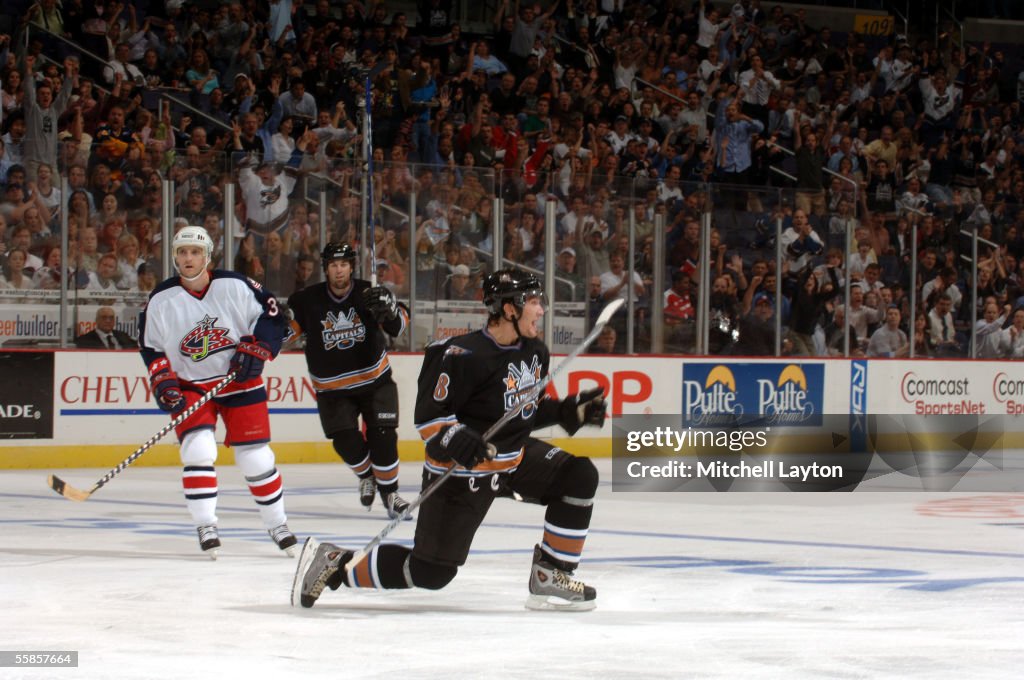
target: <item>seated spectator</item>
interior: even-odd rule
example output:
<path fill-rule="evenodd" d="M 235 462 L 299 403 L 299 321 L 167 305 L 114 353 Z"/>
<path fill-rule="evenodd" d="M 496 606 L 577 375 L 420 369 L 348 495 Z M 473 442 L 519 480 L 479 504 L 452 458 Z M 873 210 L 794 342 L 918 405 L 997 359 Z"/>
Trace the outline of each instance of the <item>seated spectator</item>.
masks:
<path fill-rule="evenodd" d="M 47 290 L 59 290 L 61 286 L 62 268 L 62 252 L 60 246 L 55 245 L 51 245 L 44 251 L 43 266 L 36 270 L 33 276 L 33 283 L 36 288 Z M 73 279 L 74 273 L 68 270 L 66 273 L 70 275 L 69 281 Z M 73 287 L 75 284 L 69 284 Z"/>
<path fill-rule="evenodd" d="M 15 248 L 7 254 L 6 264 L 2 267 L 2 280 L 0 280 L 0 289 L 11 290 L 33 290 L 35 286 L 31 274 L 27 274 L 26 265 L 27 252 L 19 248 Z"/>
<path fill-rule="evenodd" d="M 264 254 L 262 259 L 264 274 L 263 285 L 277 297 L 286 298 L 292 294 L 296 273 L 296 261 L 294 257 L 284 252 L 283 240 L 278 232 L 269 232 L 264 239 Z"/>
<path fill-rule="evenodd" d="M 390 290 L 397 296 L 403 296 L 408 294 L 405 279 L 405 275 L 400 265 L 386 259 L 377 259 L 376 265 L 378 284 L 386 287 Z"/>
<path fill-rule="evenodd" d="M 464 264 L 458 264 L 453 269 L 444 287 L 444 298 L 448 300 L 476 300 L 480 299 L 478 292 L 469 285 L 470 281 L 470 272 L 469 267 Z"/>
<path fill-rule="evenodd" d="M 137 268 L 137 274 L 135 292 L 148 293 L 153 291 L 157 283 L 157 272 L 155 266 L 148 262 L 144 262 Z"/>
<path fill-rule="evenodd" d="M 616 347 L 617 341 L 617 331 L 610 325 L 606 325 L 601 331 L 590 350 L 591 354 L 615 354 L 619 353 Z"/>
<path fill-rule="evenodd" d="M 32 253 L 30 249 L 34 249 L 34 245 L 31 238 L 31 229 L 26 225 L 22 224 L 10 230 L 9 243 L 8 247 L 13 251 L 19 249 L 23 251 L 26 259 L 22 266 L 30 276 L 38 269 L 43 266 L 43 262 L 40 257 Z"/>
<path fill-rule="evenodd" d="M 1019 359 L 1024 358 L 1024 309 L 1018 308 L 1013 312 L 1013 321 L 1012 325 L 1002 331 L 1000 347 L 1003 356 L 1007 358 Z"/>
<path fill-rule="evenodd" d="M 297 257 L 296 270 L 296 278 L 294 290 L 298 291 L 319 282 L 319 276 L 317 270 L 317 260 L 310 256 L 304 254 Z"/>
<path fill-rule="evenodd" d="M 105 306 L 96 311 L 95 324 L 93 329 L 75 338 L 75 346 L 81 349 L 99 349 L 103 350 L 134 349 L 139 348 L 136 340 L 126 333 L 116 328 L 117 317 L 113 308 Z"/>
<path fill-rule="evenodd" d="M 909 342 L 905 333 L 899 328 L 901 316 L 899 308 L 895 305 L 891 305 L 886 311 L 886 322 L 871 335 L 866 353 L 870 357 L 905 357 L 909 355 Z"/>
<path fill-rule="evenodd" d="M 556 278 L 556 301 L 571 301 L 575 302 L 583 300 L 586 292 L 583 279 L 577 271 L 577 262 L 576 251 L 569 246 L 561 249 L 557 258 L 555 274 Z"/>
<path fill-rule="evenodd" d="M 663 312 L 666 331 L 665 340 L 667 347 L 672 347 L 675 351 L 692 352 L 694 347 L 695 337 L 695 305 L 696 299 L 692 291 L 693 286 L 691 278 L 684 272 L 677 270 L 672 274 L 672 285 L 663 295 Z"/>
<path fill-rule="evenodd" d="M 625 267 L 624 256 L 616 252 L 609 257 L 609 270 L 600 274 L 601 291 L 605 301 L 609 302 L 617 298 L 638 300 L 645 295 L 646 290 L 643 280 L 638 273 L 634 271 L 631 287 L 629 283 L 630 279 L 629 272 Z"/>

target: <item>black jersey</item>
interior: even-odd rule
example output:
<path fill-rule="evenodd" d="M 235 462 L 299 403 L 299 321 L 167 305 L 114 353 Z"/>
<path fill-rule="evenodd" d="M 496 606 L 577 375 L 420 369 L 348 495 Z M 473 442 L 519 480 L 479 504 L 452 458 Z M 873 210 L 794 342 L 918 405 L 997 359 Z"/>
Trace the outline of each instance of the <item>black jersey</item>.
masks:
<path fill-rule="evenodd" d="M 335 297 L 330 291 L 326 282 L 314 285 L 293 293 L 287 301 L 293 315 L 289 339 L 302 333 L 306 334 L 305 352 L 307 367 L 315 389 L 319 392 L 339 390 L 360 390 L 390 379 L 390 367 L 387 355 L 385 333 L 394 336 L 401 335 L 408 323 L 408 314 L 404 306 L 400 305 L 398 318 L 380 324 L 363 303 L 363 292 L 370 287 L 369 282 L 355 278 L 348 294 L 341 298 Z"/>
<path fill-rule="evenodd" d="M 524 338 L 512 346 L 499 345 L 485 329 L 436 343 L 427 348 L 419 378 L 414 420 L 421 437 L 427 441 L 448 426 L 461 423 L 482 434 L 518 402 L 527 397 L 532 388 L 548 374 L 550 356 L 548 348 L 539 340 Z M 523 448 L 533 430 L 556 421 L 557 404 L 539 395 L 523 408 L 520 415 L 507 424 L 492 440 L 498 452 L 494 460 L 481 463 L 471 471 L 459 469 L 455 475 L 473 476 L 512 471 L 520 464 Z M 428 454 L 425 467 L 435 472 L 444 471 L 451 463 L 434 460 Z"/>

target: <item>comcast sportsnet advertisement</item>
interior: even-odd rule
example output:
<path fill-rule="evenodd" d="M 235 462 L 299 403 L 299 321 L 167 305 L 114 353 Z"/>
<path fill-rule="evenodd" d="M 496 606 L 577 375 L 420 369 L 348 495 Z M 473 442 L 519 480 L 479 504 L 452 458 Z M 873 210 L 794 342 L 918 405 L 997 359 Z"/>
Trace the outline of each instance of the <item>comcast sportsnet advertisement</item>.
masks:
<path fill-rule="evenodd" d="M 759 419 L 763 423 L 792 426 L 820 425 L 824 407 L 824 363 L 749 362 L 745 363 L 716 363 L 684 364 L 682 380 L 682 409 L 684 424 L 696 426 L 730 425 L 740 416 Z"/>
<path fill-rule="evenodd" d="M 930 415 L 1024 415 L 1024 381 L 1007 362 L 976 361 L 906 362 L 877 361 L 868 363 L 869 381 L 873 388 L 872 409 L 873 413 Z"/>

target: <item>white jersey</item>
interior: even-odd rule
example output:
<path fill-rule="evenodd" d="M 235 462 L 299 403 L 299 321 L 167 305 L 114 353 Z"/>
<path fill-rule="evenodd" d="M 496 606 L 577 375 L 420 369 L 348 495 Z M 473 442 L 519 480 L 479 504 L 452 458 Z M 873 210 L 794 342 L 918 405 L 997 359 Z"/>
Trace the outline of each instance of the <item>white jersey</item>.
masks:
<path fill-rule="evenodd" d="M 921 79 L 920 84 L 925 115 L 932 120 L 938 121 L 950 114 L 959 103 L 962 93 L 960 88 L 948 84 L 941 94 L 935 89 L 930 79 Z"/>
<path fill-rule="evenodd" d="M 215 382 L 227 375 L 239 338 L 249 335 L 267 343 L 275 356 L 280 349 L 285 331 L 285 322 L 273 297 L 256 282 L 233 272 L 215 270 L 211 275 L 211 282 L 202 294 L 196 294 L 183 287 L 178 276 L 167 279 L 153 291 L 139 321 L 141 351 L 147 366 L 159 358 L 167 357 L 172 369 L 182 380 L 199 384 Z M 236 385 L 232 384 L 225 392 L 234 392 L 263 387 L 260 379 Z"/>
<path fill-rule="evenodd" d="M 295 177 L 282 173 L 278 174 L 270 186 L 265 185 L 250 167 L 243 167 L 239 172 L 239 183 L 243 193 L 247 219 L 270 228 L 277 228 L 285 225 L 283 219 L 287 216 L 289 205 L 289 195 L 297 182 Z M 272 149 L 266 149 L 268 156 L 274 153 Z M 275 223 L 281 221 L 280 225 Z"/>

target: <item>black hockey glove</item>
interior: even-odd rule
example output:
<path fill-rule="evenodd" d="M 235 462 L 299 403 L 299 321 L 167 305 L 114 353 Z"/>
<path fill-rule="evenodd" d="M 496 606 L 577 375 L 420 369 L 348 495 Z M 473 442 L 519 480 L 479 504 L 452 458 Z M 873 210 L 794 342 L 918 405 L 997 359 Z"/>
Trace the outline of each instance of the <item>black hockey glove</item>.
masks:
<path fill-rule="evenodd" d="M 604 388 L 596 387 L 565 398 L 559 405 L 559 424 L 572 436 L 584 425 L 603 425 L 607 409 L 607 404 L 604 398 Z"/>
<path fill-rule="evenodd" d="M 427 454 L 439 461 L 454 461 L 466 469 L 471 469 L 479 463 L 493 458 L 495 454 L 494 447 L 485 442 L 479 433 L 462 424 L 455 424 L 444 429 L 426 443 Z"/>
<path fill-rule="evenodd" d="M 235 382 L 243 382 L 257 378 L 262 374 L 265 362 L 272 359 L 272 353 L 268 343 L 261 341 L 257 341 L 255 337 L 251 335 L 240 337 L 235 353 L 232 357 L 230 365 L 232 370 L 237 371 Z"/>
<path fill-rule="evenodd" d="M 397 301 L 393 292 L 389 289 L 383 286 L 375 286 L 364 291 L 363 296 L 364 303 L 369 311 L 374 315 L 375 319 L 379 322 L 385 322 L 393 320 L 398 316 Z"/>
<path fill-rule="evenodd" d="M 149 365 L 149 373 L 152 390 L 158 406 L 163 411 L 169 413 L 176 413 L 185 408 L 186 404 L 177 375 L 170 367 L 168 359 L 160 357 Z"/>

